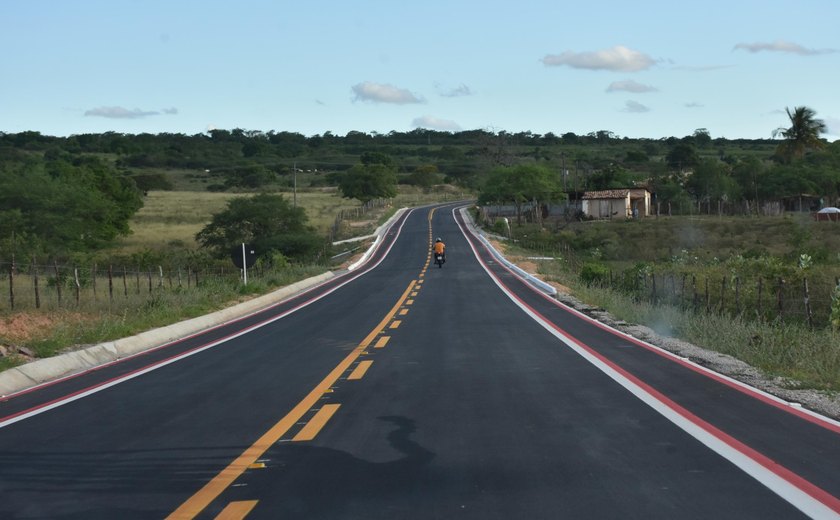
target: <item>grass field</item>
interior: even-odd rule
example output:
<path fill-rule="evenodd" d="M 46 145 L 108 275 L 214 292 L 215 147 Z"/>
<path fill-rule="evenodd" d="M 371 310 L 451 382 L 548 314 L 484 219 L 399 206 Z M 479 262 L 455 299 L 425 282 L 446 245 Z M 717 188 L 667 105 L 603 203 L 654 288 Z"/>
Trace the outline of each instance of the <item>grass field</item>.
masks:
<path fill-rule="evenodd" d="M 250 196 L 246 194 L 218 193 L 203 191 L 151 191 L 144 199 L 144 206 L 135 216 L 130 223 L 132 234 L 120 240 L 116 249 L 124 253 L 132 253 L 145 249 L 159 250 L 171 244 L 179 244 L 191 249 L 197 247 L 195 236 L 211 219 L 213 214 L 225 210 L 228 201 L 236 197 Z M 303 191 L 297 194 L 297 204 L 305 209 L 310 223 L 324 234 L 333 222 L 338 211 L 359 206 L 356 201 L 344 199 L 334 190 Z M 283 194 L 290 202 L 294 198 L 290 193 Z"/>
<path fill-rule="evenodd" d="M 115 249 L 121 253 L 131 254 L 145 249 L 160 250 L 172 244 L 190 248 L 198 247 L 194 237 L 211 219 L 213 214 L 224 210 L 229 200 L 236 197 L 250 196 L 250 194 L 224 193 L 201 191 L 151 191 L 144 197 L 144 205 L 130 222 L 132 234 L 121 239 Z M 358 201 L 343 198 L 335 188 L 303 189 L 297 192 L 297 204 L 305 209 L 310 225 L 314 226 L 320 234 L 326 235 L 340 210 L 360 207 Z M 430 193 L 408 186 L 401 186 L 393 203 L 395 207 L 416 205 L 442 200 L 454 200 L 468 197 L 471 195 L 449 188 Z M 283 192 L 288 201 L 293 201 L 293 193 Z"/>

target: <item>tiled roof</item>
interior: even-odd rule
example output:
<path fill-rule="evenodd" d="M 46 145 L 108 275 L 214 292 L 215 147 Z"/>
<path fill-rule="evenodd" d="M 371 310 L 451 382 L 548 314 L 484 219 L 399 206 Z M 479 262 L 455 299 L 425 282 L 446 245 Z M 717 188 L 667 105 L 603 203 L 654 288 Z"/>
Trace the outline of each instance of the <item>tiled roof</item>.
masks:
<path fill-rule="evenodd" d="M 630 191 L 629 189 L 617 189 L 613 190 L 594 191 L 585 192 L 582 198 L 585 199 L 625 199 L 628 195 Z"/>

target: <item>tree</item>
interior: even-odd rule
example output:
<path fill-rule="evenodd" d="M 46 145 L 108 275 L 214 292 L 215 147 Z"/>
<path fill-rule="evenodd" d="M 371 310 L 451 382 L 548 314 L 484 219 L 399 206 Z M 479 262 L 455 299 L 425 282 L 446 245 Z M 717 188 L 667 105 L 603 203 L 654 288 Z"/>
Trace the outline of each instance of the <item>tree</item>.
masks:
<path fill-rule="evenodd" d="M 683 169 L 695 167 L 699 162 L 699 158 L 693 146 L 686 143 L 678 143 L 670 150 L 666 156 L 666 162 L 671 169 L 683 171 Z"/>
<path fill-rule="evenodd" d="M 700 148 L 708 148 L 712 141 L 709 131 L 705 128 L 700 128 L 695 130 L 692 136 L 694 143 Z"/>
<path fill-rule="evenodd" d="M 56 254 L 91 251 L 110 245 L 117 236 L 130 233 L 128 221 L 142 205 L 142 198 L 133 181 L 115 170 L 111 165 L 96 157 L 81 157 L 69 162 L 63 158 L 47 161 L 31 156 L 21 161 L 15 159 L 0 163 L 0 237 L 5 238 L 14 234 L 19 237 L 25 237 L 30 249 Z"/>
<path fill-rule="evenodd" d="M 405 184 L 408 184 L 422 187 L 427 190 L 440 182 L 440 176 L 438 172 L 438 168 L 434 165 L 427 165 L 429 164 L 416 167 L 414 171 L 405 178 Z"/>
<path fill-rule="evenodd" d="M 212 216 L 212 221 L 195 236 L 202 247 L 208 249 L 217 257 L 222 258 L 228 255 L 231 249 L 242 243 L 252 244 L 261 257 L 270 258 L 272 254 L 278 252 L 289 258 L 302 259 L 316 256 L 324 242 L 307 224 L 307 218 L 303 208 L 293 206 L 281 195 L 262 193 L 249 198 L 236 198 L 229 201 L 225 210 Z"/>
<path fill-rule="evenodd" d="M 357 199 L 364 204 L 375 198 L 391 198 L 396 196 L 396 186 L 397 180 L 395 172 L 386 165 L 375 163 L 370 165 L 358 164 L 354 166 L 341 176 L 338 187 L 344 197 Z"/>
<path fill-rule="evenodd" d="M 729 175 L 728 166 L 717 161 L 708 159 L 700 162 L 693 173 L 687 180 L 685 184 L 686 190 L 693 195 L 697 202 L 706 202 L 707 211 L 711 211 L 711 200 L 724 201 L 740 198 L 739 188 L 737 184 Z"/>
<path fill-rule="evenodd" d="M 591 189 L 596 190 L 621 189 L 632 185 L 633 182 L 631 177 L 625 169 L 614 163 L 610 163 L 592 175 L 589 179 Z"/>
<path fill-rule="evenodd" d="M 535 209 L 539 209 L 541 204 L 563 198 L 562 189 L 555 174 L 543 167 L 532 165 L 521 165 L 513 167 L 501 167 L 493 169 L 479 195 L 478 204 L 500 203 L 498 204 L 512 203 L 516 206 L 517 222 L 521 224 L 521 215 L 523 203 L 530 201 L 534 203 Z"/>
<path fill-rule="evenodd" d="M 733 168 L 733 178 L 740 187 L 743 199 L 753 199 L 755 204 L 755 211 L 758 212 L 758 192 L 759 180 L 763 178 L 766 169 L 761 160 L 753 156 L 748 157 L 738 161 Z"/>
<path fill-rule="evenodd" d="M 819 136 L 827 130 L 825 122 L 816 118 L 816 112 L 810 108 L 802 106 L 795 107 L 793 111 L 786 107 L 786 112 L 791 124 L 789 128 L 780 127 L 773 131 L 773 137 L 782 136 L 784 140 L 777 149 L 777 154 L 783 162 L 789 162 L 794 158 L 802 158 L 807 150 L 822 148 L 825 143 Z"/>

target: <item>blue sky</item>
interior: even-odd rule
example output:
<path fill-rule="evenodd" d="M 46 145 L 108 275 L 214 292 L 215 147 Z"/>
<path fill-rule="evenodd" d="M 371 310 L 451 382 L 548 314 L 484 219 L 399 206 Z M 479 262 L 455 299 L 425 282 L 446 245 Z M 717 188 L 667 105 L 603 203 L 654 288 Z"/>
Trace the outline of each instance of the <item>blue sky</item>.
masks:
<path fill-rule="evenodd" d="M 840 4 L 837 0 L 631 1 L 566 2 L 560 1 L 323 1 L 0 0 L 0 132 L 34 130 L 54 136 L 108 131 L 200 133 L 215 128 L 345 134 L 352 130 L 383 133 L 421 128 L 548 133 L 611 131 L 625 137 L 681 137 L 706 127 L 714 138 L 766 138 L 786 122 L 785 107 L 809 106 L 828 124 L 830 141 L 840 138 Z"/>

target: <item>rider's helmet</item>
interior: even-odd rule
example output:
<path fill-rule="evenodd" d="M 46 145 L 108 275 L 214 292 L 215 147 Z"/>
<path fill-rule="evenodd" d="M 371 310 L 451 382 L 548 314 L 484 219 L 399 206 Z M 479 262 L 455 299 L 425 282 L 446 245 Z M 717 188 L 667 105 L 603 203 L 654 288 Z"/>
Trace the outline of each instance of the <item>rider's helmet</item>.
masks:
<path fill-rule="evenodd" d="M 439 236 L 436 240 L 436 242 L 440 242 L 442 241 L 440 237 Z"/>

